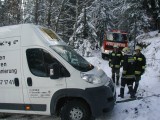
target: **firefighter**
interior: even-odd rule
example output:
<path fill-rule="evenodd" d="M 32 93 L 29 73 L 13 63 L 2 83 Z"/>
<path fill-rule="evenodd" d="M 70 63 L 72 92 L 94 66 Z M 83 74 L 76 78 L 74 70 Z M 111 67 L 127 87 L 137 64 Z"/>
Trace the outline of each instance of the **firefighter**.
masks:
<path fill-rule="evenodd" d="M 122 65 L 123 69 L 122 73 L 121 82 L 120 95 L 117 96 L 123 98 L 124 98 L 124 92 L 126 83 L 127 84 L 129 91 L 129 92 L 131 96 L 129 97 L 134 98 L 135 96 L 133 89 L 133 83 L 135 80 L 135 76 L 134 72 L 135 74 L 135 68 L 134 70 L 135 66 L 135 63 L 133 55 L 132 56 L 130 49 L 128 47 L 124 47 L 126 48 L 123 48 L 122 53 L 124 54 L 123 56 L 123 60 Z"/>
<path fill-rule="evenodd" d="M 113 53 L 112 51 L 109 55 L 109 66 L 111 67 L 112 71 L 112 78 L 115 84 L 115 76 L 116 78 L 116 85 L 119 85 L 119 81 L 120 73 L 119 75 L 120 71 L 122 56 L 122 54 L 117 45 L 114 45 L 113 48 Z"/>
<path fill-rule="evenodd" d="M 139 85 L 139 81 L 141 80 L 141 75 L 145 72 L 146 60 L 145 56 L 141 53 L 142 48 L 140 46 L 136 46 L 135 49 L 135 53 L 134 57 L 135 63 L 135 74 L 136 78 L 135 83 L 134 89 L 133 87 L 135 93 L 136 93 Z"/>

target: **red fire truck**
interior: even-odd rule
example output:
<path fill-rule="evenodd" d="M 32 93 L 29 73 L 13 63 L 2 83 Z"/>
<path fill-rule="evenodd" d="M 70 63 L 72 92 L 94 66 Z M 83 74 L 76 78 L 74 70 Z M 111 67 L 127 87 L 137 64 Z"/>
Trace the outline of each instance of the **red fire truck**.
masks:
<path fill-rule="evenodd" d="M 117 30 L 114 30 L 112 31 L 107 31 L 105 32 L 103 41 L 101 50 L 102 54 L 102 57 L 103 59 L 108 58 L 109 53 L 112 52 L 114 44 L 115 45 L 117 45 L 121 51 L 124 47 L 128 47 L 128 39 L 127 34 L 128 33 Z"/>

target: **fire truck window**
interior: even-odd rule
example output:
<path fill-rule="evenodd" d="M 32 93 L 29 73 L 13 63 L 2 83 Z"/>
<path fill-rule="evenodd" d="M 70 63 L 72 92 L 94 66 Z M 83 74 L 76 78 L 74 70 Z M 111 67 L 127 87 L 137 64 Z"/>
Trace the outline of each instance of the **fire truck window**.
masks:
<path fill-rule="evenodd" d="M 119 35 L 117 33 L 113 33 L 114 42 L 115 41 L 119 41 L 118 38 L 119 40 Z"/>
<path fill-rule="evenodd" d="M 118 41 L 122 42 L 123 40 L 122 34 L 118 34 L 119 36 Z"/>
<path fill-rule="evenodd" d="M 113 41 L 113 34 L 111 33 L 107 33 L 107 40 L 109 40 Z"/>
<path fill-rule="evenodd" d="M 123 40 L 124 41 L 128 40 L 127 39 L 127 35 L 126 34 L 122 34 Z"/>
<path fill-rule="evenodd" d="M 114 42 L 115 41 L 119 42 L 123 41 L 123 37 L 122 34 L 118 33 L 113 33 Z"/>

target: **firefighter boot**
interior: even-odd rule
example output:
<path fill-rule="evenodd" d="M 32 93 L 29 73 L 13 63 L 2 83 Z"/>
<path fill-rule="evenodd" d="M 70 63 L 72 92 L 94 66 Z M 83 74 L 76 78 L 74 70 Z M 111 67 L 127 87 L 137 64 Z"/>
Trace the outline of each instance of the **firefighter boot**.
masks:
<path fill-rule="evenodd" d="M 130 86 L 129 85 L 128 90 L 129 88 L 130 98 L 135 98 L 136 97 L 134 92 L 132 86 Z"/>
<path fill-rule="evenodd" d="M 117 96 L 123 98 L 124 98 L 124 88 L 120 88 L 120 95 Z"/>
<path fill-rule="evenodd" d="M 115 76 L 112 72 L 112 79 L 115 84 Z"/>
<path fill-rule="evenodd" d="M 116 84 L 118 87 L 119 83 L 119 76 L 117 76 L 116 79 Z"/>
<path fill-rule="evenodd" d="M 135 82 L 135 85 L 133 90 L 136 95 L 137 91 L 139 84 L 138 82 Z"/>

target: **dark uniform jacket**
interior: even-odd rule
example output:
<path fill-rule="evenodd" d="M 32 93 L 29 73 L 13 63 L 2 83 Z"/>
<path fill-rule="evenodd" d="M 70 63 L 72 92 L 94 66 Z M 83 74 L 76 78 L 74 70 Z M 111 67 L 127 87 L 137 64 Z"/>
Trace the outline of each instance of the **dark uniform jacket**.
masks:
<path fill-rule="evenodd" d="M 116 52 L 113 51 L 113 52 L 109 54 L 109 65 L 112 69 L 113 68 L 119 69 L 121 66 L 122 57 L 123 57 L 122 53 L 120 51 Z"/>
<path fill-rule="evenodd" d="M 124 55 L 123 58 L 122 66 L 123 68 L 122 74 L 122 78 L 135 78 L 135 61 L 133 56 L 131 55 Z"/>
<path fill-rule="evenodd" d="M 134 56 L 135 64 L 135 74 L 136 76 L 140 76 L 144 73 L 146 64 L 146 60 L 145 56 L 141 53 L 139 55 L 135 54 Z"/>

